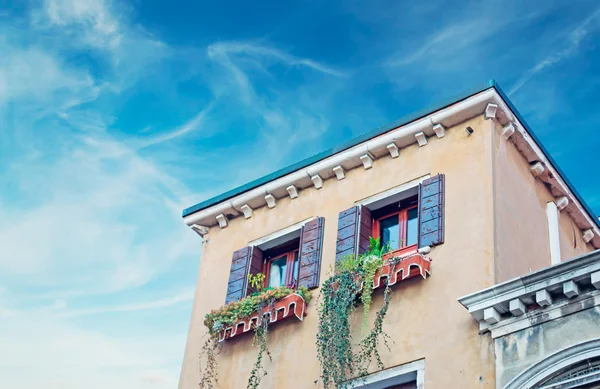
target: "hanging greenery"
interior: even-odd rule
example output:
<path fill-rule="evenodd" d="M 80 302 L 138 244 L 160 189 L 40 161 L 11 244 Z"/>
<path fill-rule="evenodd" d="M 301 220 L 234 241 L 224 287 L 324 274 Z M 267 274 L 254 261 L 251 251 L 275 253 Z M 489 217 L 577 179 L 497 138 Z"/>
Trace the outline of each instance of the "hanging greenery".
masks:
<path fill-rule="evenodd" d="M 317 350 L 322 372 L 323 387 L 327 388 L 333 385 L 338 385 L 355 371 L 355 356 L 352 346 L 349 317 L 353 310 L 353 306 L 360 289 L 360 283 L 358 271 L 347 270 L 333 276 L 323 284 L 321 292 L 321 304 L 319 308 L 319 322 L 317 336 Z"/>
<path fill-rule="evenodd" d="M 384 303 L 382 307 L 377 313 L 373 328 L 369 330 L 368 318 L 372 299 L 373 278 L 383 264 L 383 255 L 390 251 L 388 247 L 381 247 L 379 238 L 370 238 L 370 245 L 367 251 L 359 256 L 350 255 L 337 262 L 334 275 L 323 282 L 321 290 L 321 300 L 319 308 L 319 321 L 316 345 L 318 356 L 321 366 L 321 376 L 324 388 L 337 387 L 344 387 L 344 383 L 354 376 L 366 374 L 370 361 L 374 357 L 378 365 L 383 365 L 377 347 L 382 337 L 387 346 L 387 335 L 383 330 L 383 321 L 387 312 L 391 295 L 391 291 L 387 285 L 384 293 Z M 361 339 L 356 346 L 356 351 L 352 338 L 350 324 L 350 317 L 359 298 L 363 305 L 363 318 L 361 328 Z"/>
<path fill-rule="evenodd" d="M 271 355 L 267 347 L 267 335 L 269 323 L 269 319 L 263 319 L 254 328 L 255 332 L 254 336 L 253 345 L 259 345 L 259 350 L 258 355 L 249 377 L 247 388 L 250 389 L 257 389 L 263 376 L 268 375 L 263 364 L 263 355 L 266 353 L 270 361 L 272 361 Z M 273 314 L 272 304 L 274 303 L 274 299 L 273 302 L 269 301 L 271 314 Z"/>
<path fill-rule="evenodd" d="M 236 301 L 209 312 L 205 317 L 204 323 L 208 330 L 208 337 L 201 350 L 200 359 L 205 358 L 206 362 L 204 368 L 200 362 L 200 389 L 211 389 L 219 386 L 218 377 L 218 365 L 216 356 L 220 353 L 221 345 L 218 340 L 220 332 L 224 329 L 234 325 L 256 313 L 264 312 L 266 306 L 268 313 L 259 318 L 257 323 L 253 324 L 254 336 L 253 345 L 259 347 L 259 351 L 248 381 L 247 388 L 252 389 L 257 389 L 262 379 L 266 374 L 263 357 L 266 353 L 271 361 L 271 356 L 267 348 L 267 337 L 269 322 L 269 315 L 275 314 L 274 305 L 278 300 L 295 293 L 299 295 L 304 299 L 306 304 L 310 302 L 312 293 L 305 287 L 294 289 L 286 287 L 268 288 L 263 287 L 265 276 L 260 273 L 256 275 L 249 275 L 248 280 L 250 285 L 258 291 L 241 300 Z"/>
<path fill-rule="evenodd" d="M 200 363 L 201 379 L 199 385 L 200 389 L 211 389 L 215 387 L 219 387 L 218 378 L 218 363 L 216 357 L 221 351 L 221 347 L 217 337 L 209 335 L 202 347 L 200 356 L 205 355 L 206 359 L 206 366 L 202 369 L 201 357 L 199 363 Z"/>

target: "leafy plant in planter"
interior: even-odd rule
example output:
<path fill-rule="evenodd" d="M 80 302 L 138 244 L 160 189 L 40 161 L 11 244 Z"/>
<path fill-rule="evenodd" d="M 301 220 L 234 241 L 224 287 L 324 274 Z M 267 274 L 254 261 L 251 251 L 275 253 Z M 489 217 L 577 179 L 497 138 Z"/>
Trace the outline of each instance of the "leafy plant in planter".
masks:
<path fill-rule="evenodd" d="M 279 300 L 294 293 L 300 295 L 308 305 L 311 298 L 311 293 L 306 287 L 301 287 L 295 290 L 287 287 L 267 288 L 263 287 L 265 276 L 260 273 L 256 275 L 249 275 L 248 280 L 251 286 L 258 291 L 241 300 L 230 303 L 220 308 L 212 310 L 205 317 L 204 323 L 208 330 L 208 337 L 201 350 L 201 356 L 205 354 L 206 364 L 204 368 L 200 365 L 201 379 L 199 385 L 200 389 L 211 389 L 218 385 L 218 365 L 216 357 L 219 353 L 221 345 L 218 341 L 219 334 L 223 329 L 236 324 L 256 313 L 261 313 L 266 307 L 270 315 L 274 315 L 274 304 Z M 269 322 L 269 317 L 259 317 L 258 323 L 253 324 L 254 336 L 253 345 L 259 345 L 259 352 L 248 381 L 247 388 L 257 389 L 263 376 L 267 374 L 264 368 L 263 358 L 265 353 L 272 359 L 266 345 Z"/>
<path fill-rule="evenodd" d="M 382 336 L 387 346 L 387 336 L 383 331 L 383 320 L 387 312 L 392 291 L 386 286 L 383 306 L 377 313 L 373 328 L 369 330 L 368 318 L 372 297 L 373 278 L 378 269 L 383 265 L 383 256 L 390 251 L 388 246 L 381 247 L 379 238 L 370 238 L 370 244 L 368 249 L 364 254 L 357 256 L 352 255 L 342 258 L 336 265 L 335 274 L 323 282 L 321 292 L 321 302 L 319 308 L 319 323 L 316 343 L 318 356 L 321 366 L 321 376 L 324 388 L 335 387 L 343 387 L 343 383 L 356 374 L 361 375 L 365 374 L 371 359 L 375 358 L 379 366 L 383 365 L 377 347 Z M 359 298 L 363 305 L 363 318 L 361 328 L 361 340 L 358 344 L 358 351 L 353 345 L 350 326 L 350 317 Z"/>

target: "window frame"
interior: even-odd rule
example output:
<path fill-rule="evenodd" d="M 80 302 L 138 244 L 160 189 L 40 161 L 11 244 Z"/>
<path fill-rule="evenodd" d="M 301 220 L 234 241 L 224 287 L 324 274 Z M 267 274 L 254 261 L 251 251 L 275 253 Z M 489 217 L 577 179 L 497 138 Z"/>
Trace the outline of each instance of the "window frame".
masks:
<path fill-rule="evenodd" d="M 380 223 L 382 220 L 398 214 L 399 235 L 398 237 L 403 243 L 403 245 L 397 249 L 383 256 L 383 259 L 387 259 L 396 255 L 416 250 L 419 244 L 418 239 L 416 243 L 409 246 L 405 246 L 404 243 L 407 239 L 408 212 L 413 209 L 417 209 L 418 211 L 420 199 L 418 199 L 417 203 L 409 206 L 373 219 L 372 228 L 372 233 L 374 237 L 380 237 Z M 419 225 L 418 221 L 419 217 L 417 212 L 417 230 Z M 418 237 L 418 230 L 417 235 Z"/>
<path fill-rule="evenodd" d="M 285 284 L 278 287 L 286 287 L 296 289 L 297 287 L 298 280 L 294 280 L 294 271 L 295 269 L 294 264 L 296 257 L 297 252 L 298 264 L 298 274 L 299 276 L 300 258 L 299 247 L 291 250 L 286 251 L 273 255 L 268 258 L 264 260 L 263 269 L 263 273 L 265 276 L 265 287 L 269 287 L 270 275 L 270 266 L 272 262 L 286 256 L 286 267 Z"/>

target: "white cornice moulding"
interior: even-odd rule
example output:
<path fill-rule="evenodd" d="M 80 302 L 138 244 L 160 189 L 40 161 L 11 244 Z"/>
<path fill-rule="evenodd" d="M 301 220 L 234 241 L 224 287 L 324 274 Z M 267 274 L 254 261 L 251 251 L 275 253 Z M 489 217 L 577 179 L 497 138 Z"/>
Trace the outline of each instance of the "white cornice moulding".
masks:
<path fill-rule="evenodd" d="M 415 137 L 418 143 L 418 145 L 422 147 L 423 146 L 427 145 L 427 140 L 425 134 L 422 132 L 420 132 L 415 134 Z"/>
<path fill-rule="evenodd" d="M 276 207 L 276 200 L 274 196 L 270 194 L 268 194 L 265 196 L 265 200 L 266 202 L 268 207 L 271 208 L 271 209 Z"/>
<path fill-rule="evenodd" d="M 373 159 L 367 154 L 363 154 L 365 155 L 360 156 L 360 160 L 362 161 L 364 169 L 366 169 L 367 170 L 372 168 Z"/>
<path fill-rule="evenodd" d="M 594 234 L 592 229 L 588 229 L 583 232 L 583 239 L 585 243 L 589 243 L 594 237 Z"/>
<path fill-rule="evenodd" d="M 445 135 L 445 130 L 446 130 L 443 125 L 439 124 L 435 124 L 437 125 L 434 125 L 433 129 L 438 139 L 439 138 L 443 138 Z"/>
<path fill-rule="evenodd" d="M 222 214 L 220 214 L 216 216 L 216 219 L 220 227 L 223 228 L 227 227 L 228 224 L 226 216 Z"/>
<path fill-rule="evenodd" d="M 530 169 L 532 174 L 536 177 L 540 176 L 540 175 L 544 174 L 545 170 L 545 168 L 543 164 L 539 162 L 534 163 L 536 164 L 531 165 Z"/>
<path fill-rule="evenodd" d="M 291 185 L 286 188 L 286 189 L 291 199 L 294 199 L 298 197 L 298 193 L 297 188 L 293 185 Z"/>
<path fill-rule="evenodd" d="M 338 180 L 341 180 L 345 178 L 345 174 L 344 170 L 342 166 L 338 165 L 338 166 L 333 167 L 333 171 L 335 174 Z"/>
<path fill-rule="evenodd" d="M 556 204 L 559 211 L 561 211 L 566 208 L 569 203 L 569 201 L 567 197 L 566 196 L 562 196 L 556 199 Z"/>
<path fill-rule="evenodd" d="M 488 103 L 485 109 L 484 114 L 484 119 L 486 120 L 491 118 L 495 118 L 498 107 L 498 105 L 493 103 Z"/>
<path fill-rule="evenodd" d="M 231 217 L 240 216 L 241 205 L 248 204 L 253 210 L 265 205 L 274 209 L 277 198 L 282 198 L 288 195 L 286 188 L 292 185 L 301 190 L 315 185 L 312 177 L 319 175 L 322 181 L 335 177 L 339 179 L 340 175 L 334 173 L 333 168 L 340 167 L 342 172 L 363 166 L 360 156 L 367 154 L 374 160 L 389 155 L 393 158 L 398 158 L 400 149 L 417 143 L 421 146 L 426 144 L 426 136 L 434 136 L 433 123 L 442 125 L 447 129 L 455 126 L 481 114 L 491 117 L 493 111 L 496 120 L 503 126 L 503 135 L 509 139 L 529 163 L 541 162 L 547 172 L 539 178 L 549 185 L 555 197 L 566 196 L 569 201 L 566 210 L 580 230 L 591 229 L 593 234 L 591 241 L 595 248 L 600 248 L 600 230 L 595 223 L 596 216 L 590 216 L 538 146 L 495 89 L 491 88 L 414 121 L 401 126 L 300 169 L 224 201 L 184 217 L 184 222 L 189 226 L 196 224 L 210 227 L 216 225 L 215 216 L 221 214 Z"/>
<path fill-rule="evenodd" d="M 475 293 L 457 299 L 480 324 L 480 333 L 491 332 L 493 338 L 524 329 L 548 320 L 552 320 L 562 316 L 595 306 L 600 305 L 600 256 L 600 249 L 579 257 L 491 287 Z M 492 309 L 498 312 L 498 317 L 494 315 Z M 535 305 L 542 307 L 536 309 Z"/>
<path fill-rule="evenodd" d="M 196 233 L 202 237 L 208 234 L 209 233 L 209 229 L 208 227 L 196 224 L 194 224 L 190 226 Z"/>
<path fill-rule="evenodd" d="M 312 175 L 311 179 L 316 189 L 321 189 L 323 186 L 323 181 L 321 177 L 318 174 L 313 176 Z"/>
<path fill-rule="evenodd" d="M 252 211 L 253 211 L 251 207 L 246 204 L 242 206 L 241 209 L 243 213 L 245 218 L 248 219 L 251 217 L 252 217 Z"/>
<path fill-rule="evenodd" d="M 395 143 L 391 143 L 386 146 L 386 147 L 389 152 L 391 157 L 394 158 L 398 158 L 399 156 L 399 150 L 396 144 Z"/>
<path fill-rule="evenodd" d="M 507 140 L 515 133 L 515 128 L 513 124 L 511 122 L 503 127 L 502 134 L 506 141 Z"/>

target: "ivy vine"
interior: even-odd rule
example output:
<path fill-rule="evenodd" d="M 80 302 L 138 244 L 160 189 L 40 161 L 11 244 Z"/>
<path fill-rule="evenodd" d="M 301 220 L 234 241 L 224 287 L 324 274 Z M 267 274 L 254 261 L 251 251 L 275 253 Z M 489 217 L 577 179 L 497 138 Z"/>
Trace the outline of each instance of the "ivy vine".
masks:
<path fill-rule="evenodd" d="M 201 378 L 199 385 L 199 389 L 212 389 L 219 386 L 218 377 L 218 362 L 216 356 L 221 352 L 221 346 L 216 336 L 208 336 L 201 349 L 199 361 L 200 366 Z M 202 367 L 202 355 L 204 355 L 206 359 L 206 365 L 204 369 Z"/>
<path fill-rule="evenodd" d="M 381 247 L 379 239 L 371 238 L 369 249 L 363 255 L 357 256 L 352 255 L 341 259 L 336 265 L 335 273 L 322 283 L 320 305 L 318 309 L 319 317 L 318 331 L 316 340 L 318 359 L 321 365 L 321 377 L 324 388 L 344 388 L 347 381 L 355 376 L 365 375 L 373 358 L 379 367 L 384 368 L 378 349 L 382 338 L 387 347 L 389 336 L 383 331 L 383 322 L 388 310 L 392 292 L 386 283 L 383 305 L 376 315 L 373 327 L 369 329 L 369 314 L 372 298 L 373 278 L 383 264 L 383 255 L 389 252 L 389 247 Z M 350 317 L 359 299 L 363 304 L 363 318 L 361 328 L 361 339 L 354 345 L 350 325 Z"/>
<path fill-rule="evenodd" d="M 267 337 L 269 322 L 270 322 L 268 314 L 265 314 L 260 320 L 258 324 L 254 326 L 254 334 L 253 345 L 259 345 L 259 350 L 258 355 L 252 370 L 248 382 L 247 389 L 257 389 L 263 377 L 267 375 L 267 372 L 264 367 L 263 360 L 264 353 L 269 357 L 269 361 L 273 361 L 271 355 L 267 347 Z M 270 306 L 270 314 L 276 314 L 273 309 L 274 299 L 268 302 L 268 306 Z"/>
<path fill-rule="evenodd" d="M 317 352 L 321 367 L 321 375 L 324 387 L 328 388 L 332 385 L 338 385 L 345 381 L 355 370 L 355 357 L 352 345 L 350 322 L 349 318 L 354 306 L 357 295 L 360 290 L 359 276 L 357 271 L 344 271 L 324 282 L 321 291 L 321 304 L 319 308 L 319 320 L 317 336 Z"/>

